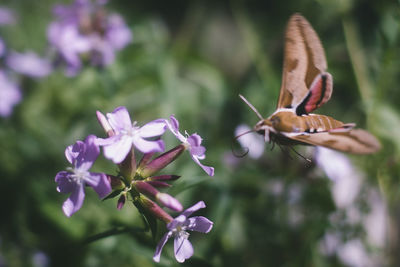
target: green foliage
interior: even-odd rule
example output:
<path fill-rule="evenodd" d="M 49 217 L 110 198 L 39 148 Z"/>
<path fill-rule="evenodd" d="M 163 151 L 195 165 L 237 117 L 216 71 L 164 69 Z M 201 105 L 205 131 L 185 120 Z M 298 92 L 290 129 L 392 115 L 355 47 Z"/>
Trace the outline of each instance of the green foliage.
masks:
<path fill-rule="evenodd" d="M 101 70 L 87 67 L 75 77 L 65 77 L 61 69 L 46 78 L 36 80 L 21 78 L 23 99 L 10 118 L 0 120 L 0 250 L 0 265 L 11 266 L 43 266 L 34 261 L 38 253 L 45 253 L 51 266 L 178 266 L 174 259 L 172 244 L 166 245 L 159 264 L 153 264 L 152 257 L 156 244 L 145 227 L 140 213 L 129 203 L 120 211 L 116 210 L 116 200 L 99 201 L 96 194 L 88 190 L 83 208 L 69 219 L 64 216 L 60 207 L 67 196 L 56 192 L 55 174 L 67 166 L 64 156 L 65 147 L 92 134 L 105 136 L 95 117 L 95 111 L 110 112 L 117 106 L 126 106 L 134 120 L 141 124 L 157 118 L 167 118 L 173 113 L 179 121 L 181 129 L 199 133 L 203 138 L 207 151 L 204 163 L 215 167 L 215 176 L 211 179 L 185 155 L 166 170 L 182 176 L 169 191 L 187 207 L 200 200 L 205 200 L 207 208 L 198 212 L 214 221 L 214 228 L 207 236 L 195 233 L 190 237 L 196 252 L 186 265 L 196 266 L 345 266 L 337 255 L 321 253 L 321 240 L 327 232 L 338 231 L 348 240 L 355 237 L 367 244 L 367 249 L 383 258 L 381 266 L 398 264 L 399 241 L 389 234 L 399 232 L 400 184 L 400 104 L 400 22 L 399 3 L 395 1 L 322 1 L 301 0 L 276 3 L 272 1 L 170 2 L 161 4 L 157 1 L 136 2 L 126 1 L 111 2 L 107 7 L 123 14 L 133 32 L 134 42 L 118 54 L 115 63 Z M 258 120 L 237 95 L 242 93 L 264 115 L 270 114 L 275 108 L 280 86 L 285 23 L 293 12 L 300 12 L 309 20 L 318 33 L 325 48 L 329 65 L 335 84 L 332 99 L 320 111 L 346 122 L 354 122 L 376 134 L 384 148 L 373 156 L 350 157 L 353 163 L 364 175 L 363 188 L 357 199 L 357 203 L 368 211 L 368 190 L 378 190 L 386 202 L 390 220 L 386 244 L 380 247 L 368 242 L 365 230 L 358 225 L 347 224 L 349 215 L 335 205 L 330 191 L 334 182 L 327 179 L 318 167 L 277 148 L 271 152 L 268 145 L 261 159 L 235 158 L 231 149 L 235 126 L 244 123 L 252 125 Z M 17 25 L 0 30 L 8 45 L 20 51 L 30 49 L 40 52 L 46 51 L 45 26 L 51 21 L 50 10 L 55 1 L 40 1 L 40 12 L 34 4 L 25 5 L 25 1 L 7 1 L 7 5 L 23 20 Z M 94 167 L 96 171 L 116 172 L 112 163 L 100 159 Z M 170 135 L 165 143 L 172 148 L 178 142 Z M 299 148 L 299 152 L 312 158 L 312 150 Z M 156 223 L 146 216 L 152 232 L 156 232 Z M 165 226 L 158 223 L 158 236 L 165 232 Z M 111 233 L 104 236 L 95 236 L 102 232 Z"/>

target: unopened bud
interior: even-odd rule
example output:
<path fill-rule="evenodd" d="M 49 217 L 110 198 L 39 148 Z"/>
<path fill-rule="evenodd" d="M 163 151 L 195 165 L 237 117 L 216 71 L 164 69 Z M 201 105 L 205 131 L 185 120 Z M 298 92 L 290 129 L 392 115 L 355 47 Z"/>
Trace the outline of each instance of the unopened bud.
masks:
<path fill-rule="evenodd" d="M 119 189 L 123 189 L 125 186 L 122 180 L 118 177 L 111 175 L 107 175 L 107 178 L 110 184 L 111 184 L 111 188 L 114 190 Z"/>
<path fill-rule="evenodd" d="M 161 204 L 166 207 L 177 212 L 182 211 L 183 207 L 181 203 L 179 201 L 168 194 L 166 193 L 158 193 L 156 196 L 156 200 Z"/>
<path fill-rule="evenodd" d="M 142 206 L 144 208 L 152 214 L 157 218 L 165 222 L 166 223 L 170 223 L 174 219 L 167 213 L 159 206 L 154 202 L 146 197 L 142 195 L 138 200 L 139 200 L 139 202 Z"/>
<path fill-rule="evenodd" d="M 121 210 L 125 203 L 126 199 L 126 194 L 121 194 L 120 198 L 118 200 L 117 205 L 117 209 L 120 210 Z"/>
<path fill-rule="evenodd" d="M 138 169 L 138 170 L 141 176 L 145 178 L 151 176 L 156 173 L 160 170 L 167 166 L 167 165 L 173 161 L 185 150 L 185 147 L 182 143 L 174 148 L 162 154 L 156 158 L 154 159 L 145 166 L 144 167 L 140 166 L 142 168 Z"/>
<path fill-rule="evenodd" d="M 97 118 L 100 124 L 105 131 L 108 137 L 110 137 L 114 135 L 115 134 L 113 130 L 106 117 L 100 111 L 96 111 Z"/>

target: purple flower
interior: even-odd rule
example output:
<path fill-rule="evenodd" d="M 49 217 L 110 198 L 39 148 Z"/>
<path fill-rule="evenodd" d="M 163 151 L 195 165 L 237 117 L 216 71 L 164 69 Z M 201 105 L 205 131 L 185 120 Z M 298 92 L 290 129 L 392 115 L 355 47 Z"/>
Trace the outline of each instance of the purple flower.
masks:
<path fill-rule="evenodd" d="M 13 24 L 15 23 L 15 17 L 13 13 L 10 9 L 2 7 L 0 7 L 0 25 Z"/>
<path fill-rule="evenodd" d="M 214 223 L 202 216 L 199 216 L 188 218 L 192 213 L 200 209 L 205 207 L 205 203 L 201 201 L 186 210 L 167 225 L 168 232 L 164 235 L 158 244 L 153 259 L 155 262 L 159 262 L 162 249 L 170 237 L 174 237 L 174 252 L 176 260 L 181 263 L 193 255 L 193 249 L 192 245 L 188 239 L 189 235 L 188 231 L 195 231 L 204 233 L 208 233 L 211 229 Z"/>
<path fill-rule="evenodd" d="M 6 49 L 5 46 L 5 45 L 2 39 L 0 37 L 0 56 L 1 58 L 4 54 Z"/>
<path fill-rule="evenodd" d="M 66 74 L 69 76 L 75 75 L 81 68 L 82 62 L 81 64 L 80 55 L 83 53 L 87 52 L 92 48 L 88 39 L 80 35 L 78 29 L 73 25 L 64 25 L 58 22 L 54 22 L 49 25 L 47 32 L 48 38 L 51 45 L 58 51 L 62 58 L 65 62 L 67 66 Z"/>
<path fill-rule="evenodd" d="M 10 116 L 12 112 L 13 106 L 20 102 L 22 98 L 22 95 L 20 90 L 15 83 L 8 78 L 4 72 L 0 70 L 0 116 L 5 117 L 6 117 Z"/>
<path fill-rule="evenodd" d="M 201 160 L 205 159 L 205 152 L 206 150 L 204 146 L 201 146 L 202 138 L 196 133 L 189 136 L 185 131 L 186 137 L 182 135 L 179 131 L 179 123 L 174 116 L 170 116 L 170 121 L 166 120 L 167 125 L 169 129 L 186 147 L 189 151 L 191 156 L 195 163 L 196 163 L 210 176 L 214 176 L 214 168 L 212 167 L 206 166 L 200 163 L 200 159 Z"/>
<path fill-rule="evenodd" d="M 100 146 L 104 146 L 104 153 L 105 157 L 112 160 L 113 162 L 118 164 L 122 162 L 131 150 L 132 144 L 139 150 L 144 153 L 159 152 L 164 151 L 164 142 L 161 140 L 150 141 L 145 139 L 161 136 L 166 130 L 165 119 L 159 119 L 148 123 L 141 127 L 136 126 L 136 122 L 132 123 L 128 112 L 125 107 L 117 107 L 113 112 L 107 114 L 108 121 L 114 132 L 114 135 L 106 139 L 98 138 L 97 142 Z"/>
<path fill-rule="evenodd" d="M 95 173 L 87 171 L 90 169 L 100 153 L 100 149 L 95 143 L 96 137 L 93 135 L 89 135 L 84 142 L 78 140 L 74 145 L 68 146 L 64 153 L 67 159 L 73 166 L 72 168 L 68 168 L 68 171 L 62 171 L 56 174 L 55 180 L 58 184 L 57 191 L 63 193 L 72 193 L 64 203 L 62 208 L 65 215 L 69 217 L 74 213 L 80 209 L 83 203 L 85 195 L 84 189 L 85 185 L 89 185 L 96 191 L 100 198 L 103 198 L 111 192 L 111 186 L 105 174 L 103 173 Z"/>
<path fill-rule="evenodd" d="M 93 66 L 104 66 L 113 62 L 115 57 L 115 52 L 125 47 L 132 39 L 132 34 L 122 18 L 116 14 L 107 14 L 103 6 L 106 1 L 102 0 L 95 1 L 85 0 L 77 0 L 71 6 L 58 5 L 54 8 L 53 12 L 57 19 L 49 25 L 48 32 L 48 38 L 50 43 L 58 52 L 67 65 L 67 75 L 75 75 L 81 68 L 81 56 L 85 54 Z"/>
<path fill-rule="evenodd" d="M 36 54 L 32 52 L 20 53 L 15 52 L 11 52 L 7 57 L 7 65 L 13 70 L 19 73 L 32 77 L 45 77 L 51 73 L 52 69 L 50 62 L 46 59 L 41 58 Z"/>

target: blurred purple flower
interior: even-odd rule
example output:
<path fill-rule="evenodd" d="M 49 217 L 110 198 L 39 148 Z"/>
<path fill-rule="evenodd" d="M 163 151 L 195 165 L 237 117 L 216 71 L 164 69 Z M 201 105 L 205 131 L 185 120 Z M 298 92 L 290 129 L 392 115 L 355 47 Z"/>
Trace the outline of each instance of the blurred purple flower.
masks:
<path fill-rule="evenodd" d="M 5 45 L 1 37 L 0 39 L 0 57 L 2 57 L 4 55 L 5 51 Z"/>
<path fill-rule="evenodd" d="M 315 151 L 315 158 L 317 164 L 333 182 L 332 192 L 336 207 L 344 208 L 350 205 L 355 199 L 360 191 L 363 177 L 362 173 L 353 166 L 349 158 L 342 153 L 329 149 L 321 147 L 317 147 Z"/>
<path fill-rule="evenodd" d="M 5 117 L 6 117 L 10 116 L 12 112 L 13 106 L 20 102 L 22 98 L 22 94 L 20 90 L 15 83 L 8 78 L 4 72 L 0 70 L 0 116 Z"/>
<path fill-rule="evenodd" d="M 195 231 L 204 233 L 208 233 L 212 228 L 213 222 L 202 216 L 199 216 L 188 218 L 191 214 L 200 209 L 206 207 L 204 202 L 201 201 L 186 210 L 167 225 L 168 232 L 164 235 L 158 244 L 153 259 L 155 262 L 159 262 L 161 253 L 164 246 L 170 237 L 174 237 L 174 252 L 176 260 L 181 263 L 193 255 L 193 249 L 192 245 L 188 239 L 190 234 L 186 231 Z"/>
<path fill-rule="evenodd" d="M 115 51 L 120 50 L 132 41 L 132 34 L 122 18 L 117 14 L 107 14 L 103 6 L 106 1 L 100 0 L 93 2 L 89 0 L 76 0 L 71 6 L 58 5 L 54 8 L 53 12 L 57 19 L 49 25 L 48 32 L 48 38 L 50 43 L 58 52 L 67 65 L 67 75 L 75 75 L 81 68 L 81 56 L 87 54 L 92 65 L 97 66 L 103 66 L 113 63 L 115 56 Z"/>
<path fill-rule="evenodd" d="M 96 191 L 100 198 L 103 198 L 111 192 L 111 186 L 105 174 L 103 173 L 95 173 L 87 171 L 90 169 L 100 153 L 100 149 L 95 143 L 96 137 L 93 135 L 89 135 L 84 142 L 78 140 L 74 145 L 68 146 L 65 152 L 66 159 L 74 166 L 66 171 L 62 171 L 56 174 L 55 180 L 58 184 L 57 191 L 63 193 L 72 193 L 63 205 L 63 211 L 65 215 L 69 217 L 74 213 L 80 209 L 83 203 L 85 195 L 84 189 L 85 185 L 89 185 Z"/>
<path fill-rule="evenodd" d="M 179 123 L 174 116 L 170 116 L 170 121 L 166 120 L 167 125 L 169 129 L 186 147 L 189 151 L 192 158 L 209 176 L 214 176 L 214 168 L 212 167 L 206 166 L 200 163 L 200 159 L 201 160 L 205 159 L 205 152 L 206 150 L 204 146 L 201 146 L 202 138 L 196 133 L 189 136 L 187 132 L 185 132 L 187 137 L 183 136 L 179 131 Z"/>
<path fill-rule="evenodd" d="M 32 52 L 20 53 L 14 52 L 10 52 L 7 57 L 6 61 L 8 66 L 9 67 L 16 72 L 32 77 L 45 77 L 51 73 L 52 69 L 50 62 L 46 58 L 41 58 L 36 54 Z"/>
<path fill-rule="evenodd" d="M 15 23 L 15 18 L 14 14 L 10 9 L 2 7 L 0 7 L 0 25 L 12 24 Z"/>
<path fill-rule="evenodd" d="M 244 149 L 248 149 L 248 153 L 251 158 L 256 159 L 260 158 L 263 154 L 265 145 L 265 142 L 264 137 L 254 132 L 249 132 L 251 128 L 246 125 L 242 124 L 238 126 L 237 126 L 235 130 L 235 136 L 237 136 L 246 132 L 250 133 L 248 133 L 243 135 L 239 138 L 237 139 L 240 144 Z"/>
<path fill-rule="evenodd" d="M 104 153 L 105 157 L 112 160 L 113 162 L 118 164 L 122 162 L 131 150 L 132 144 L 139 150 L 144 153 L 156 152 L 160 152 L 164 151 L 164 142 L 161 140 L 150 141 L 145 139 L 160 136 L 166 131 L 165 119 L 159 119 L 148 123 L 141 127 L 136 126 L 136 122 L 132 123 L 128 112 L 125 107 L 117 107 L 113 112 L 107 114 L 108 121 L 114 132 L 114 135 L 105 139 L 98 138 L 97 142 L 99 146 L 104 146 Z"/>

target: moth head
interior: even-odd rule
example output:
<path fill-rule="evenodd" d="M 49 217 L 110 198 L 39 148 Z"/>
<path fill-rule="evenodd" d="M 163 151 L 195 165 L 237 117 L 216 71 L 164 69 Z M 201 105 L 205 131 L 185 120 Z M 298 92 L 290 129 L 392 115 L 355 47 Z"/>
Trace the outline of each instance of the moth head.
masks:
<path fill-rule="evenodd" d="M 270 136 L 271 123 L 270 120 L 266 119 L 264 119 L 260 121 L 254 126 L 254 131 L 263 136 L 264 136 L 264 138 L 265 142 L 269 142 L 270 138 L 269 136 Z"/>

